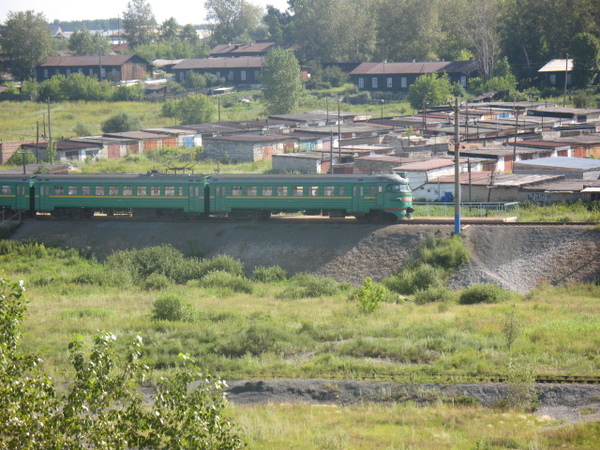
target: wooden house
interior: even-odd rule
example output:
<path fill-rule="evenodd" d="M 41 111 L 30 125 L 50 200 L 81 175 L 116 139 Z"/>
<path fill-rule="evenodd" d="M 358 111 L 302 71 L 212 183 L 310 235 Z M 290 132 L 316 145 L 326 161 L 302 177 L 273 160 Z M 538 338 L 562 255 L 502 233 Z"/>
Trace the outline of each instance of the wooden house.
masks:
<path fill-rule="evenodd" d="M 84 75 L 114 82 L 134 80 L 139 80 L 145 78 L 148 72 L 148 62 L 144 59 L 136 55 L 94 55 L 92 56 L 53 56 L 49 58 L 35 69 L 35 75 L 38 82 L 42 82 L 56 75 L 60 74 L 67 76 L 76 73 L 80 73 Z"/>

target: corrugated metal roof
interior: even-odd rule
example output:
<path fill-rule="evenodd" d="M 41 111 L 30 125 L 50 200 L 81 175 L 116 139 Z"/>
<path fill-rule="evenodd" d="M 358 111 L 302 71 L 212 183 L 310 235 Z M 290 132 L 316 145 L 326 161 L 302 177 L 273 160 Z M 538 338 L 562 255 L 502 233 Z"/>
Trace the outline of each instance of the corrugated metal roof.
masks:
<path fill-rule="evenodd" d="M 391 62 L 371 62 L 363 63 L 350 72 L 351 75 L 374 75 L 397 74 L 419 74 L 443 72 L 452 73 L 469 73 L 479 69 L 479 61 L 438 61 L 436 62 L 401 62 L 397 63 Z"/>
<path fill-rule="evenodd" d="M 403 164 L 395 170 L 406 171 L 424 171 L 446 167 L 455 165 L 453 159 L 443 159 L 439 158 L 437 159 L 432 159 L 424 161 L 416 162 L 412 162 Z M 466 159 L 465 161 L 461 161 L 461 163 L 466 163 Z"/>
<path fill-rule="evenodd" d="M 240 68 L 261 68 L 264 64 L 264 57 L 252 56 L 248 56 L 244 57 L 216 58 L 190 59 L 185 59 L 180 63 L 173 66 L 172 70 L 206 69 L 217 69 Z"/>
<path fill-rule="evenodd" d="M 45 62 L 40 65 L 40 67 L 50 67 L 97 66 L 101 65 L 106 66 L 119 66 L 124 64 L 134 57 L 141 59 L 143 59 L 136 55 L 102 55 L 100 56 L 97 55 L 93 56 L 53 56 L 48 58 Z"/>
<path fill-rule="evenodd" d="M 170 137 L 167 135 L 163 135 L 149 132 L 139 131 L 128 131 L 130 132 L 114 133 L 108 133 L 104 136 L 111 137 L 116 137 L 121 138 L 142 140 L 161 139 L 165 139 Z"/>
<path fill-rule="evenodd" d="M 572 71 L 573 67 L 573 59 L 568 59 L 568 63 L 566 59 L 553 59 L 547 63 L 541 68 L 540 68 L 538 72 L 565 72 L 565 66 L 567 71 Z"/>
<path fill-rule="evenodd" d="M 556 168 L 587 170 L 600 169 L 600 160 L 586 158 L 566 157 L 554 157 L 550 158 L 541 158 L 533 160 L 521 161 L 515 162 L 515 165 Z"/>
<path fill-rule="evenodd" d="M 218 140 L 225 141 L 248 142 L 263 142 L 292 140 L 296 138 L 289 135 L 260 135 L 244 134 L 242 135 L 231 135 L 211 137 L 206 137 L 205 140 Z"/>

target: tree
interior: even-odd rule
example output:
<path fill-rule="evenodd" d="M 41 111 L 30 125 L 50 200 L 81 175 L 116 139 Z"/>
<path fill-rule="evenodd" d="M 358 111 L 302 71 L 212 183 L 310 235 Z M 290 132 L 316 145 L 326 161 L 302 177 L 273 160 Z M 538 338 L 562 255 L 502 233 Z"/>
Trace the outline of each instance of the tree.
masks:
<path fill-rule="evenodd" d="M 410 85 L 408 93 L 408 101 L 414 109 L 420 110 L 425 105 L 437 105 L 445 103 L 452 95 L 452 87 L 446 75 L 439 75 L 435 73 L 431 73 L 420 76 L 414 83 Z"/>
<path fill-rule="evenodd" d="M 69 344 L 69 358 L 75 373 L 75 379 L 64 394 L 53 386 L 52 380 L 41 371 L 38 356 L 19 353 L 21 326 L 27 306 L 22 284 L 0 278 L 0 432 L 2 448 L 23 448 L 114 449 L 137 448 L 169 449 L 174 448 L 212 448 L 235 449 L 244 447 L 237 427 L 223 416 L 226 400 L 223 392 L 224 382 L 199 371 L 188 357 L 181 355 L 182 367 L 158 383 L 155 401 L 152 405 L 144 401 L 138 383 L 149 375 L 149 367 L 141 357 L 142 339 L 136 335 L 121 352 L 115 349 L 116 336 L 104 332 L 95 338 L 92 348 L 86 354 L 80 337 Z"/>
<path fill-rule="evenodd" d="M 250 42 L 251 38 L 250 35 L 258 26 L 260 22 L 262 12 L 260 8 L 244 0 L 206 0 L 204 5 L 207 12 L 206 19 L 214 23 L 212 38 L 215 43 Z"/>
<path fill-rule="evenodd" d="M 269 36 L 272 41 L 279 42 L 292 40 L 289 35 L 290 26 L 289 25 L 292 20 L 292 16 L 287 12 L 282 12 L 273 6 L 271 5 L 267 5 L 267 13 L 262 19 L 268 30 Z"/>
<path fill-rule="evenodd" d="M 193 25 L 189 24 L 188 24 L 183 27 L 183 28 L 180 36 L 182 40 L 190 43 L 195 45 L 199 44 L 200 40 L 200 39 L 197 32 Z"/>
<path fill-rule="evenodd" d="M 154 41 L 154 27 L 156 24 L 155 18 L 150 5 L 144 0 L 132 0 L 127 4 L 127 8 L 123 15 L 123 27 L 127 35 L 129 45 L 134 48 L 140 45 L 149 44 Z"/>
<path fill-rule="evenodd" d="M 5 24 L 0 29 L 0 46 L 10 59 L 11 63 L 11 72 L 18 80 L 24 80 L 32 76 L 34 68 L 43 62 L 54 53 L 51 37 L 47 27 L 47 21 L 43 15 L 30 10 L 18 12 L 9 12 Z"/>
<path fill-rule="evenodd" d="M 92 33 L 84 28 L 78 31 L 74 31 L 69 39 L 68 46 L 69 50 L 78 56 L 83 55 L 106 55 L 110 53 L 110 41 L 106 38 L 97 33 Z"/>
<path fill-rule="evenodd" d="M 163 22 L 160 28 L 160 38 L 166 40 L 170 40 L 174 39 L 178 37 L 179 29 L 180 27 L 175 18 L 171 17 Z"/>
<path fill-rule="evenodd" d="M 492 76 L 494 71 L 494 66 L 499 50 L 500 37 L 497 28 L 499 20 L 499 12 L 496 0 L 468 0 L 466 4 L 466 13 L 459 22 L 463 31 L 465 39 L 472 44 L 476 51 L 477 58 L 481 63 L 484 77 L 488 78 Z"/>
<path fill-rule="evenodd" d="M 214 104 L 207 96 L 200 94 L 193 94 L 179 100 L 168 100 L 162 104 L 162 115 L 166 117 L 173 117 L 178 119 L 179 123 L 183 125 L 207 123 L 211 122 L 214 118 L 216 109 Z"/>
<path fill-rule="evenodd" d="M 139 129 L 141 125 L 141 122 L 139 118 L 132 116 L 126 112 L 122 112 L 114 115 L 102 123 L 102 131 L 105 133 L 116 133 L 129 131 Z"/>
<path fill-rule="evenodd" d="M 585 87 L 593 82 L 600 69 L 600 39 L 589 33 L 580 33 L 575 36 L 571 42 L 571 49 L 570 53 L 573 57 L 573 84 L 578 87 Z"/>
<path fill-rule="evenodd" d="M 292 52 L 280 48 L 276 48 L 268 52 L 265 58 L 265 63 L 263 68 L 262 81 L 264 88 L 263 94 L 267 112 L 270 114 L 285 114 L 293 112 L 296 108 L 303 90 L 300 67 L 298 61 Z"/>

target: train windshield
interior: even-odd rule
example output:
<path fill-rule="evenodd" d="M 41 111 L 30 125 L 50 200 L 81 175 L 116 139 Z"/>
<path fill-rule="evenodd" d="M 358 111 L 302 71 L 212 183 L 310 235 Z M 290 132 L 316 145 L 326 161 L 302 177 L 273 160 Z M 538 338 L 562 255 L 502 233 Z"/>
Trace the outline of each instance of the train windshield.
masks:
<path fill-rule="evenodd" d="M 387 185 L 386 190 L 388 192 L 398 193 L 403 192 L 410 192 L 410 186 L 407 184 L 391 184 Z"/>

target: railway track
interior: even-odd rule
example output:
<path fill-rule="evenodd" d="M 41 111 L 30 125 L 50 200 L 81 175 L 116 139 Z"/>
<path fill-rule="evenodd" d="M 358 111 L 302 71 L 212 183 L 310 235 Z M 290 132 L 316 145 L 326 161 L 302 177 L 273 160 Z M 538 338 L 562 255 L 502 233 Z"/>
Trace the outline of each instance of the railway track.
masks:
<path fill-rule="evenodd" d="M 27 217 L 22 219 L 23 221 L 38 220 L 87 221 L 92 221 L 96 222 L 105 221 L 155 222 L 183 222 L 206 223 L 228 223 L 232 224 L 253 222 L 273 224 L 280 223 L 288 224 L 293 223 L 301 224 L 320 223 L 359 225 L 448 225 L 454 225 L 454 218 L 438 217 L 417 218 L 410 220 L 403 220 L 395 222 L 385 222 L 357 220 L 351 217 L 331 219 L 325 216 L 305 216 L 289 215 L 273 216 L 265 220 L 238 220 L 226 218 L 212 218 L 208 219 L 156 217 L 135 217 L 124 215 L 107 216 L 97 215 L 92 218 L 64 218 L 41 214 L 34 217 Z M 461 226 L 484 225 L 515 227 L 544 226 L 558 227 L 565 226 L 596 226 L 598 222 L 521 222 L 505 221 L 502 217 L 494 218 L 467 218 L 461 219 Z"/>
<path fill-rule="evenodd" d="M 356 380 L 365 381 L 392 382 L 412 384 L 449 384 L 492 383 L 506 383 L 533 382 L 537 384 L 575 384 L 600 385 L 600 376 L 558 375 L 534 375 L 532 380 L 518 380 L 512 379 L 508 375 L 496 374 L 439 374 L 435 375 L 423 374 L 374 373 L 370 374 L 348 374 L 348 377 L 338 373 L 318 373 L 320 374 L 309 375 L 308 378 L 313 378 L 337 380 Z M 281 376 L 280 374 L 265 372 L 253 374 L 252 379 L 283 379 L 294 378 L 287 376 Z M 248 379 L 248 374 L 238 374 L 232 373 L 225 378 L 230 379 Z"/>

